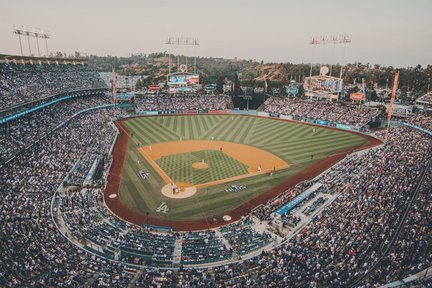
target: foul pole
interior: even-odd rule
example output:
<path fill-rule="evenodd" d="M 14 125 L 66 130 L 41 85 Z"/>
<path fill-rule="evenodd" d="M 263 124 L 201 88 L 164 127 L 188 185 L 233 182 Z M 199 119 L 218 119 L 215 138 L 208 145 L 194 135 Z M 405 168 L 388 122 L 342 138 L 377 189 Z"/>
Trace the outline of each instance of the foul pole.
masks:
<path fill-rule="evenodd" d="M 399 71 L 396 71 L 395 74 L 393 83 L 391 99 L 388 113 L 387 118 L 388 124 L 387 122 L 386 140 L 387 141 L 389 131 L 390 127 L 392 112 L 395 96 L 398 84 Z"/>

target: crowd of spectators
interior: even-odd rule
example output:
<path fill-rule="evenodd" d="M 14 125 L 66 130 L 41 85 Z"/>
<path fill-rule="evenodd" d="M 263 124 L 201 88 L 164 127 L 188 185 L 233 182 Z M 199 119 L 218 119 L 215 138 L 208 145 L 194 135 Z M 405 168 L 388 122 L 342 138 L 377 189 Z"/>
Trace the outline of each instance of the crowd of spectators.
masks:
<path fill-rule="evenodd" d="M 238 255 L 242 255 L 247 254 L 264 247 L 272 242 L 272 236 L 267 231 L 261 232 L 256 231 L 252 226 L 253 222 L 250 216 L 249 216 L 236 223 L 224 226 L 220 228 L 220 231 L 223 235 L 228 241 L 231 246 L 232 250 L 236 252 Z"/>
<path fill-rule="evenodd" d="M 139 110 L 143 111 L 150 110 L 164 111 L 169 110 L 178 110 L 182 111 L 191 110 L 217 110 L 228 109 L 232 108 L 232 104 L 231 97 L 227 95 L 161 95 L 154 96 L 147 96 L 138 97 L 134 100 Z"/>
<path fill-rule="evenodd" d="M 102 96 L 90 96 L 88 97 L 80 97 L 55 103 L 49 106 L 25 115 L 21 117 L 5 123 L 0 126 L 0 163 L 6 160 L 10 157 L 46 134 L 50 132 L 61 123 L 72 116 L 79 111 L 92 107 L 102 105 L 108 103 L 106 98 Z"/>
<path fill-rule="evenodd" d="M 51 218 L 50 206 L 53 194 L 79 160 L 83 160 L 82 165 L 77 166 L 79 173 L 71 175 L 76 183 L 82 180 L 94 155 L 106 155 L 115 137 L 111 124 L 112 109 L 104 108 L 82 113 L 68 120 L 73 112 L 100 103 L 104 100 L 89 98 L 82 105 L 71 100 L 35 113 L 50 123 L 46 131 L 31 113 L 27 121 L 14 120 L 8 128 L 14 139 L 2 132 L 3 142 L 18 141 L 24 142 L 19 149 L 8 148 L 2 153 L 2 158 L 30 144 L 34 144 L 0 169 L 0 286 L 23 287 L 27 286 L 46 287 L 86 286 L 93 287 L 167 287 L 171 286 L 184 287 L 246 287 L 336 287 L 349 285 L 366 273 L 375 264 L 380 264 L 362 283 L 367 284 L 386 283 L 417 272 L 431 265 L 431 188 L 432 139 L 427 134 L 404 126 L 392 127 L 384 147 L 350 156 L 315 180 L 338 195 L 336 200 L 299 232 L 274 249 L 265 250 L 250 259 L 203 270 L 181 268 L 177 271 L 148 268 L 134 269 L 129 264 L 173 263 L 175 243 L 180 236 L 174 233 L 157 233 L 120 221 L 103 208 L 101 191 L 92 188 L 58 197 L 61 213 L 69 237 L 92 242 L 106 250 L 107 259 L 86 252 L 69 242 L 59 231 Z M 220 260 L 230 256 L 231 250 L 222 242 L 222 236 L 228 242 L 232 252 L 242 256 L 271 244 L 272 235 L 265 231 L 257 231 L 251 215 L 236 223 L 220 228 L 218 232 L 191 232 L 183 235 L 182 251 L 189 261 L 202 262 L 207 257 Z M 357 125 L 373 114 L 372 110 L 345 111 L 350 108 L 330 104 L 304 105 L 296 102 L 289 104 L 298 105 L 288 114 L 295 115 L 312 112 L 323 105 L 334 105 L 326 108 L 333 113 L 316 112 L 310 114 L 337 118 L 327 120 L 344 123 L 346 115 L 350 115 Z M 227 97 L 223 96 L 207 96 L 195 99 L 182 96 L 178 98 L 161 97 L 168 103 L 142 101 L 138 106 L 143 110 L 154 109 L 224 109 L 204 97 Z M 258 214 L 261 220 L 267 220 L 270 213 L 313 183 L 305 182 L 266 205 Z M 418 116 L 410 120 L 413 124 L 431 130 L 431 117 Z M 8 77 L 1 76 L 1 93 L 14 85 L 25 85 L 21 83 L 9 84 Z M 39 136 L 65 120 L 65 124 L 37 142 Z M 33 96 L 23 89 L 18 91 L 25 101 L 31 101 Z M 122 250 L 119 260 L 124 262 L 112 262 L 118 250 Z M 384 138 L 384 132 L 378 132 L 377 136 Z M 28 84 L 36 81 L 30 76 Z M 28 127 L 23 130 L 13 125 Z"/>
<path fill-rule="evenodd" d="M 132 225 L 119 220 L 111 215 L 103 205 L 102 195 L 101 191 L 93 189 L 85 189 L 75 193 L 69 193 L 63 196 L 59 197 L 61 202 L 59 206 L 59 210 L 65 226 L 64 232 L 71 237 L 75 237 L 79 243 L 86 245 L 88 249 L 102 252 L 108 257 L 114 257 L 115 251 L 121 251 L 121 255 L 119 259 L 126 263 L 142 265 L 154 265 L 163 266 L 163 264 L 172 264 L 174 248 L 176 239 L 175 234 L 166 234 L 152 233 L 141 227 Z"/>
<path fill-rule="evenodd" d="M 269 97 L 264 103 L 264 111 L 271 113 L 277 113 L 302 118 L 307 118 L 317 120 L 323 120 L 331 122 L 356 126 L 361 127 L 365 125 L 373 119 L 371 118 L 378 116 L 380 112 L 376 109 L 363 106 L 355 105 L 351 106 L 338 103 L 325 102 L 321 101 L 286 98 L 274 97 Z"/>
<path fill-rule="evenodd" d="M 86 65 L 62 64 L 28 64 L 0 63 L 0 111 L 9 107 L 14 106 L 41 99 L 58 94 L 62 94 L 73 91 L 79 91 L 93 89 L 108 88 L 96 72 L 89 69 Z"/>
<path fill-rule="evenodd" d="M 77 249 L 60 234 L 51 219 L 50 214 L 51 197 L 76 161 L 87 149 L 99 143 L 99 136 L 103 134 L 111 115 L 110 109 L 103 109 L 77 115 L 74 120 L 66 123 L 63 129 L 58 129 L 47 137 L 19 155 L 12 161 L 2 167 L 0 175 L 0 219 L 2 224 L 0 229 L 1 265 L 0 284 L 8 286 L 55 286 L 81 283 L 85 280 L 87 272 L 91 274 L 101 270 L 106 264 L 106 260 L 98 259 L 92 260 L 93 256 L 89 255 Z"/>
<path fill-rule="evenodd" d="M 291 200 L 305 190 L 314 184 L 306 180 L 299 183 L 293 187 L 290 188 L 264 204 L 261 205 L 253 210 L 253 214 L 258 217 L 260 221 L 269 220 L 272 218 L 271 215 L 272 213 Z"/>
<path fill-rule="evenodd" d="M 416 116 L 409 120 L 409 123 L 430 131 L 432 131 L 432 117 L 420 114 L 416 115 Z"/>
<path fill-rule="evenodd" d="M 145 228 L 124 223 L 110 216 L 103 204 L 101 192 L 93 189 L 84 189 L 79 192 L 69 193 L 60 197 L 61 204 L 59 210 L 63 221 L 57 221 L 65 224 L 65 233 L 92 250 L 103 252 L 108 257 L 113 257 L 117 248 L 121 253 L 121 260 L 130 264 L 163 266 L 166 264 L 173 265 L 175 243 L 177 239 L 181 239 L 181 265 L 202 264 L 232 259 L 233 251 L 239 255 L 245 255 L 269 244 L 272 240 L 269 233 L 258 233 L 253 227 L 254 222 L 248 217 L 237 223 L 222 227 L 219 236 L 214 230 L 200 231 L 161 233 L 149 231 Z M 226 238 L 229 248 L 224 243 L 222 238 Z"/>
<path fill-rule="evenodd" d="M 231 258 L 232 252 L 222 243 L 221 239 L 217 236 L 215 231 L 210 230 L 206 231 L 188 232 L 183 235 L 182 246 L 182 257 L 181 259 L 183 264 L 199 264 L 209 262 L 215 262 L 220 261 Z"/>
<path fill-rule="evenodd" d="M 107 179 L 109 169 L 112 163 L 112 156 L 109 151 L 118 132 L 110 126 L 107 126 L 102 129 L 100 137 L 97 139 L 95 144 L 88 148 L 84 154 L 79 159 L 77 165 L 68 176 L 66 183 L 68 185 L 74 185 L 80 187 L 84 184 L 86 177 L 89 175 L 91 167 L 94 163 L 96 161 L 101 168 L 103 173 L 98 179 L 96 174 L 90 175 L 90 183 L 85 183 L 87 185 L 92 185 L 102 187 Z"/>
<path fill-rule="evenodd" d="M 415 203 L 411 208 L 407 217 L 406 227 L 402 228 L 401 233 L 387 255 L 383 259 L 377 269 L 369 277 L 368 281 L 371 283 L 379 283 L 383 284 L 402 279 L 432 266 L 432 248 L 430 242 L 432 238 L 432 220 L 430 216 L 432 213 L 432 195 L 431 191 L 432 175 L 432 171 L 430 167 L 421 186 Z M 432 285 L 432 279 L 429 279 L 429 285 Z"/>
<path fill-rule="evenodd" d="M 372 283 L 376 282 L 386 283 L 402 279 L 432 266 L 432 248 L 430 244 L 430 239 L 432 239 L 432 221 L 430 216 L 432 213 L 432 195 L 431 191 L 432 175 L 432 170 L 430 166 L 425 175 L 425 178 L 419 190 L 416 202 L 409 211 L 407 219 L 407 227 L 403 227 L 398 238 L 378 267 L 369 277 L 368 281 Z M 432 118 L 419 114 L 409 120 L 410 123 L 432 132 Z M 417 284 L 422 287 L 428 287 L 432 286 L 432 279 L 417 282 L 412 285 Z"/>
<path fill-rule="evenodd" d="M 352 176 L 343 169 L 333 178 L 341 182 L 340 178 L 351 178 L 350 185 L 345 185 L 335 201 L 298 234 L 285 244 L 244 262 L 244 266 L 235 266 L 219 267 L 215 283 L 223 285 L 227 284 L 241 286 L 248 285 L 278 287 L 284 286 L 315 287 L 334 287 L 348 285 L 365 273 L 375 263 L 383 256 L 386 249 L 397 232 L 398 224 L 404 221 L 403 215 L 406 210 L 411 208 L 410 203 L 418 183 L 432 156 L 430 152 L 432 147 L 431 139 L 423 133 L 402 127 L 392 129 L 387 146 L 358 156 L 364 158 L 363 169 Z M 426 198 L 418 198 L 414 205 L 410 220 L 405 222 L 406 236 L 398 241 L 403 249 L 393 249 L 393 254 L 387 255 L 395 266 L 401 263 L 407 265 L 390 273 L 377 273 L 375 278 L 370 278 L 366 283 L 373 284 L 381 281 L 386 282 L 392 280 L 391 273 L 398 277 L 417 272 L 424 267 L 430 265 L 430 248 L 423 250 L 417 248 L 424 246 L 431 232 L 428 219 L 424 215 L 431 211 Z M 426 182 L 426 192 L 431 190 L 431 182 Z M 412 231 L 416 231 L 416 236 L 412 237 Z M 387 272 L 394 266 L 387 266 Z"/>

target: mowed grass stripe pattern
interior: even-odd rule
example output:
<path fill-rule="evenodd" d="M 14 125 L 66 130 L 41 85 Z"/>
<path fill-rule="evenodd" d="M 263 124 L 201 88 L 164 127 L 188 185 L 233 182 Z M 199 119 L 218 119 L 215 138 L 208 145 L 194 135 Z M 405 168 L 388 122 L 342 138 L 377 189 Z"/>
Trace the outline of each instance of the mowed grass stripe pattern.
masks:
<path fill-rule="evenodd" d="M 340 151 L 354 149 L 368 142 L 358 135 L 336 130 L 267 118 L 225 115 L 164 116 L 135 118 L 124 122 L 132 136 L 129 142 L 125 160 L 120 190 L 121 201 L 132 210 L 142 213 L 150 212 L 152 216 L 169 220 L 197 220 L 228 212 L 251 200 L 326 157 Z M 139 152 L 137 143 L 148 145 L 171 141 L 188 140 L 212 140 L 211 139 L 249 145 L 265 150 L 278 156 L 291 166 L 287 169 L 276 172 L 273 176 L 261 175 L 200 189 L 193 197 L 177 200 L 165 197 L 160 192 L 165 183 L 162 179 L 145 160 Z M 199 184 L 247 173 L 247 167 L 242 163 L 218 151 L 209 150 L 166 156 L 158 160 L 158 164 L 175 181 Z M 228 193 L 224 191 L 229 185 L 246 185 L 246 189 L 236 193 Z M 197 170 L 192 168 L 192 163 L 203 160 L 210 165 L 207 170 Z M 170 211 L 166 214 L 156 213 L 156 208 L 163 202 L 168 204 Z M 141 179 L 136 173 L 140 170 L 151 172 L 149 179 Z"/>
<path fill-rule="evenodd" d="M 248 167 L 241 162 L 220 151 L 208 150 L 201 151 L 197 151 L 166 156 L 162 157 L 155 162 L 175 181 L 178 182 L 186 182 L 194 184 L 200 184 L 236 176 L 246 174 Z M 206 163 L 209 165 L 209 169 L 196 169 L 192 168 L 192 163 L 201 162 L 204 158 Z"/>
<path fill-rule="evenodd" d="M 125 123 L 134 136 L 135 140 L 142 144 L 147 145 L 168 141 L 201 139 L 206 140 L 212 139 L 250 145 L 260 148 L 275 154 L 292 165 L 308 162 L 312 158 L 323 158 L 335 152 L 357 147 L 368 141 L 357 135 L 319 127 L 314 127 L 297 123 L 281 121 L 265 118 L 226 115 L 202 116 L 171 116 L 134 118 Z"/>

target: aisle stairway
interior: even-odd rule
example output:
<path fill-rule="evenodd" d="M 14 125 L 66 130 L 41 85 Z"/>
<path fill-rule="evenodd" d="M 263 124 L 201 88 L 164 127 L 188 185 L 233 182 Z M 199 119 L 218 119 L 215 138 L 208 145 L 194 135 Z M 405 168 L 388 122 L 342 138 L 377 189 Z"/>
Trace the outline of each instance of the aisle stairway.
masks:
<path fill-rule="evenodd" d="M 173 264 L 175 265 L 179 265 L 181 261 L 182 247 L 182 242 L 183 238 L 181 235 L 176 239 L 175 246 L 173 254 Z"/>

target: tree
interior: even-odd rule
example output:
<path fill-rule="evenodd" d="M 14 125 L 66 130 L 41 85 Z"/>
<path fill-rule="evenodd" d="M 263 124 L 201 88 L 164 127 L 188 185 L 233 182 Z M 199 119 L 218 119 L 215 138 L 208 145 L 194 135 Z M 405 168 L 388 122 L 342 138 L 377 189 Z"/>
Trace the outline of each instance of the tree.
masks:
<path fill-rule="evenodd" d="M 243 94 L 242 90 L 241 90 L 239 78 L 237 73 L 235 73 L 234 76 L 234 95 L 239 95 Z"/>
<path fill-rule="evenodd" d="M 136 83 L 135 88 L 137 90 L 141 90 L 143 86 L 141 79 L 138 79 Z"/>
<path fill-rule="evenodd" d="M 149 75 L 149 76 L 145 78 L 141 77 L 140 81 L 141 83 L 141 87 L 144 88 L 151 84 L 152 84 L 153 80 L 153 75 Z"/>
<path fill-rule="evenodd" d="M 305 92 L 303 85 L 299 85 L 299 87 L 298 94 L 295 96 L 299 97 L 303 97 Z"/>
<path fill-rule="evenodd" d="M 199 77 L 201 84 L 208 84 L 208 78 L 206 74 L 202 73 L 201 72 Z"/>
<path fill-rule="evenodd" d="M 371 101 L 376 101 L 378 100 L 378 96 L 375 90 L 374 89 L 371 93 L 370 97 Z"/>
<path fill-rule="evenodd" d="M 217 80 L 217 83 L 216 88 L 217 92 L 221 93 L 223 92 L 224 78 L 226 77 L 222 76 L 219 76 Z"/>
<path fill-rule="evenodd" d="M 381 117 L 382 116 L 385 116 L 386 114 L 386 106 L 382 105 L 378 105 L 377 107 L 380 112 Z"/>

